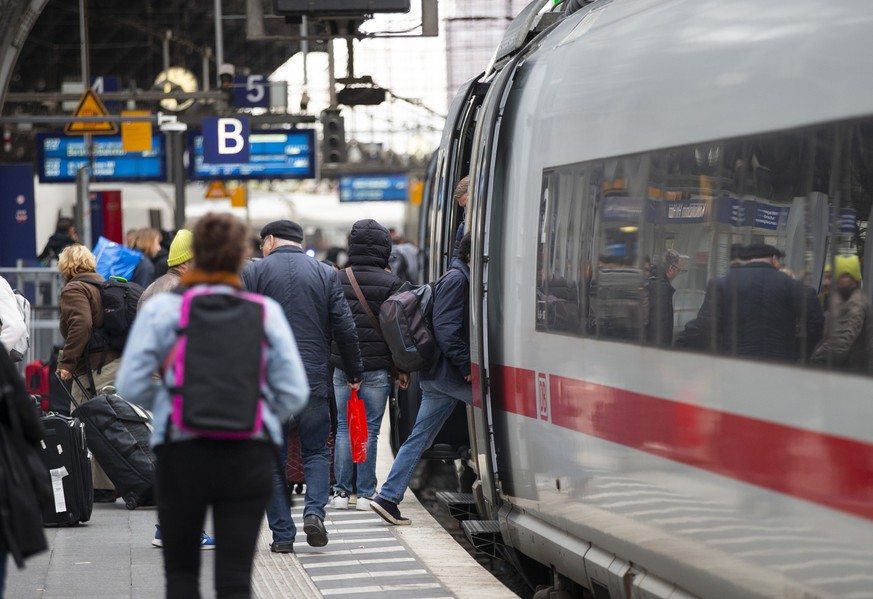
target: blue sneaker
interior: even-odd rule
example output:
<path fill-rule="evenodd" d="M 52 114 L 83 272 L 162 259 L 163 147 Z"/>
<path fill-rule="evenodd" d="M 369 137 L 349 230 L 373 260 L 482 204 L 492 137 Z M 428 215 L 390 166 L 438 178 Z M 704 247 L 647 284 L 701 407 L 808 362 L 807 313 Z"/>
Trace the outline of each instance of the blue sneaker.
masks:
<path fill-rule="evenodd" d="M 200 547 L 204 550 L 210 550 L 215 549 L 215 539 L 209 536 L 205 531 L 201 531 L 200 542 Z M 163 544 L 161 536 L 160 524 L 155 525 L 156 530 L 152 545 L 156 547 L 162 548 Z"/>

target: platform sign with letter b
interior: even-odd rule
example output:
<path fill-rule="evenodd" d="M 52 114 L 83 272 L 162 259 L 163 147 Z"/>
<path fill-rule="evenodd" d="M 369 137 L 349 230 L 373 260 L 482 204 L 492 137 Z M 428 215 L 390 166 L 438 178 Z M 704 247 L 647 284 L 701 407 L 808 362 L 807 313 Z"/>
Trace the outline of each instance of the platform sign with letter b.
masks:
<path fill-rule="evenodd" d="M 203 138 L 203 156 L 206 163 L 245 163 L 250 161 L 250 143 L 249 138 L 250 130 L 249 119 L 240 117 L 226 118 L 207 117 L 202 120 Z"/>

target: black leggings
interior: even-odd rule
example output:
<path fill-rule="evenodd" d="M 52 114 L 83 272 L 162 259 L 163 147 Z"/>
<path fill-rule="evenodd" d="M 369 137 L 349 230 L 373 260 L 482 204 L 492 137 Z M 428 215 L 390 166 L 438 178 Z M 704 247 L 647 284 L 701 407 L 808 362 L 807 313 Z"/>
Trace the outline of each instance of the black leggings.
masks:
<path fill-rule="evenodd" d="M 218 598 L 249 598 L 251 594 L 250 581 L 256 542 L 267 503 L 272 493 L 272 475 L 275 464 L 274 447 L 262 441 L 223 441 L 198 439 L 159 446 L 156 450 L 156 488 L 166 581 L 166 595 L 168 599 L 184 599 L 199 598 L 200 538 L 208 506 L 212 506 L 216 544 L 215 587 Z"/>

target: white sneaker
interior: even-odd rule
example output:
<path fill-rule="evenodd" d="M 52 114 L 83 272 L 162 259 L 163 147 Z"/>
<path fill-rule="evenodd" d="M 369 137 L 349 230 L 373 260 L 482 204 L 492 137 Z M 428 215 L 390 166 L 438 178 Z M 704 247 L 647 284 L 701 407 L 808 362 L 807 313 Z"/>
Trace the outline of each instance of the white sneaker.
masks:
<path fill-rule="evenodd" d="M 333 509 L 338 509 L 347 510 L 349 505 L 349 495 L 344 492 L 337 492 L 331 500 L 329 506 Z"/>
<path fill-rule="evenodd" d="M 363 497 L 358 497 L 356 504 L 356 511 L 371 511 L 370 504 L 371 500 L 367 498 Z"/>

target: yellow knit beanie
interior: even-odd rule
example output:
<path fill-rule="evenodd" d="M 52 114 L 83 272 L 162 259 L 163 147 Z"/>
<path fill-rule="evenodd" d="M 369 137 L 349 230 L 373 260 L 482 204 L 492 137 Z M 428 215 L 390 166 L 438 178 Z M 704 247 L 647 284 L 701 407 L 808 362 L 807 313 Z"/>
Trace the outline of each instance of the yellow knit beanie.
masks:
<path fill-rule="evenodd" d="M 177 233 L 171 244 L 167 263 L 170 268 L 184 263 L 192 258 L 192 249 L 191 251 L 193 237 L 192 232 L 186 229 L 180 229 Z"/>
<path fill-rule="evenodd" d="M 838 255 L 835 259 L 835 279 L 839 279 L 843 275 L 848 275 L 857 282 L 861 283 L 861 266 L 858 256 L 852 255 Z"/>

